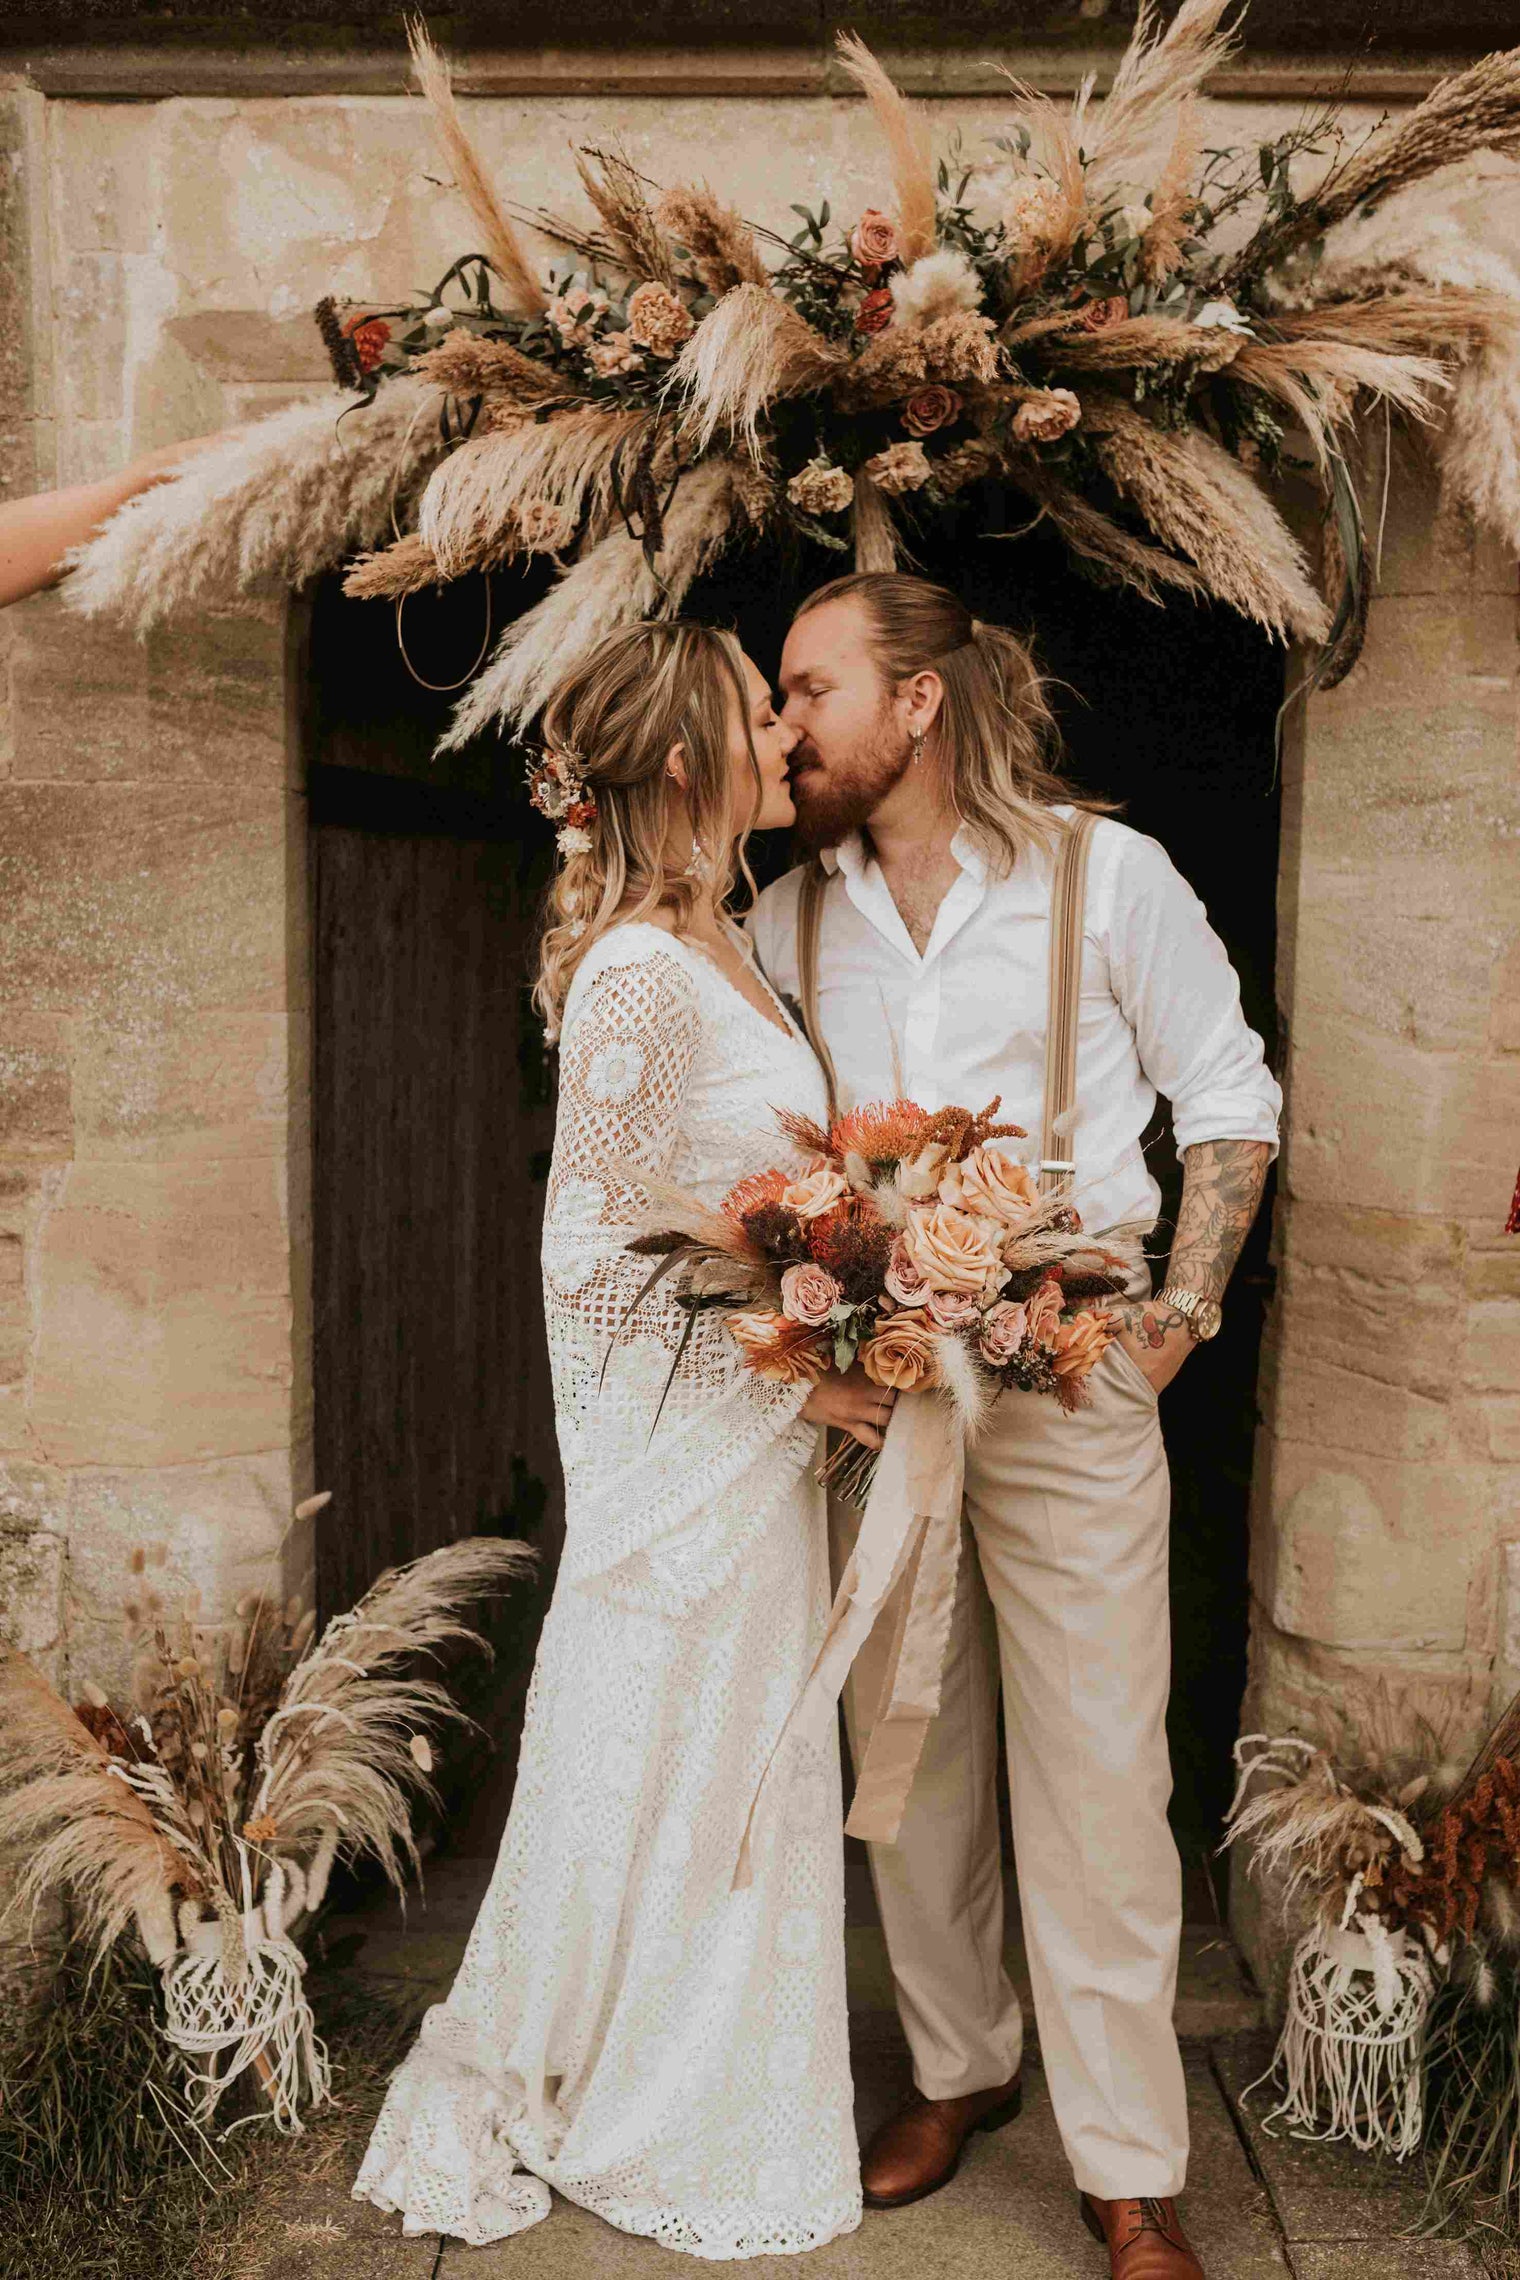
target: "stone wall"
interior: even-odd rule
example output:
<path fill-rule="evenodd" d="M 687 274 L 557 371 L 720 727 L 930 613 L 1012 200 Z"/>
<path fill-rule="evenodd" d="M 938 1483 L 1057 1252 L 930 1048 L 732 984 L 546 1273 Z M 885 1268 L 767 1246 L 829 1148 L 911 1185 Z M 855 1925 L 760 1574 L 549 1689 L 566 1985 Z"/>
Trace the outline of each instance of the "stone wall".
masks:
<path fill-rule="evenodd" d="M 1501 1232 L 1520 1150 L 1520 677 L 1516 563 L 1439 503 L 1425 454 L 1396 437 L 1378 583 L 1362 660 L 1340 688 L 1310 701 L 1288 738 L 1280 909 L 1280 992 L 1288 1044 L 1287 1135 L 1275 1233 L 1280 1278 L 1263 1372 L 1264 1417 L 1254 1480 L 1252 1673 L 1245 1727 L 1316 1732 L 1371 1677 L 1423 1704 L 1463 1743 L 1520 1687 L 1520 1241 Z M 1236 1924 L 1264 1977 L 1277 1975 L 1282 1929 L 1236 1876 Z M 1384 468 L 1372 449 L 1363 494 L 1377 502 Z"/>

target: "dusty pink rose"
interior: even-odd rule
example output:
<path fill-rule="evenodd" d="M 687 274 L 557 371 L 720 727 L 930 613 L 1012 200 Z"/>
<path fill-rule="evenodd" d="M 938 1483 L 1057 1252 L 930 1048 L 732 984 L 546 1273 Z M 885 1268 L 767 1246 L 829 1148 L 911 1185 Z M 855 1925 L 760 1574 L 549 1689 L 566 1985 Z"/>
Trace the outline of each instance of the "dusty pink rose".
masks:
<path fill-rule="evenodd" d="M 927 1317 L 937 1329 L 949 1333 L 959 1332 L 970 1327 L 979 1319 L 979 1308 L 975 1297 L 968 1292 L 936 1290 L 929 1293 L 926 1308 Z"/>
<path fill-rule="evenodd" d="M 1127 298 L 1122 294 L 1088 302 L 1083 310 L 1081 319 L 1082 329 L 1088 332 L 1101 332 L 1129 319 L 1129 306 Z"/>
<path fill-rule="evenodd" d="M 1061 1285 L 1053 1280 L 1046 1280 L 1041 1283 L 1027 1303 L 1027 1327 L 1029 1335 L 1048 1346 L 1053 1344 L 1060 1325 L 1063 1297 Z"/>
<path fill-rule="evenodd" d="M 994 1367 L 1001 1367 L 1009 1361 L 1023 1342 L 1027 1329 L 1027 1311 L 1023 1305 L 1000 1300 L 983 1316 L 980 1347 L 983 1358 Z"/>
<path fill-rule="evenodd" d="M 942 1204 L 913 1214 L 903 1238 L 909 1254 L 933 1290 L 953 1290 L 979 1295 L 994 1293 L 1008 1278 L 998 1253 L 999 1228 L 987 1221 Z"/>
<path fill-rule="evenodd" d="M 962 399 L 956 391 L 940 384 L 934 384 L 916 391 L 906 399 L 901 413 L 902 424 L 911 436 L 924 437 L 954 422 L 962 409 Z"/>
<path fill-rule="evenodd" d="M 964 1159 L 946 1166 L 939 1188 L 940 1200 L 965 1210 L 988 1215 L 1011 1227 L 1022 1223 L 1039 1200 L 1038 1185 L 1026 1167 L 1011 1154 L 1005 1141 L 989 1140 L 972 1149 Z"/>
<path fill-rule="evenodd" d="M 1013 417 L 1012 432 L 1016 440 L 1023 442 L 1052 442 L 1069 432 L 1081 418 L 1080 401 L 1073 391 L 1061 387 L 1035 392 L 1019 403 Z"/>
<path fill-rule="evenodd" d="M 884 1279 L 886 1292 L 902 1306 L 911 1308 L 925 1305 L 929 1295 L 929 1285 L 912 1258 L 903 1239 L 900 1235 L 894 1244 Z"/>
<path fill-rule="evenodd" d="M 832 1208 L 847 1191 L 847 1184 L 840 1172 L 823 1159 L 819 1159 L 782 1190 L 779 1200 L 783 1206 L 794 1211 L 804 1221 L 816 1218 Z"/>
<path fill-rule="evenodd" d="M 783 1313 L 793 1321 L 816 1328 L 827 1321 L 832 1309 L 842 1296 L 840 1284 L 826 1269 L 812 1262 L 789 1266 L 782 1275 L 781 1286 Z"/>
<path fill-rule="evenodd" d="M 869 208 L 863 211 L 850 236 L 850 249 L 855 259 L 862 267 L 877 268 L 897 258 L 899 240 L 896 225 L 889 216 L 877 209 Z"/>

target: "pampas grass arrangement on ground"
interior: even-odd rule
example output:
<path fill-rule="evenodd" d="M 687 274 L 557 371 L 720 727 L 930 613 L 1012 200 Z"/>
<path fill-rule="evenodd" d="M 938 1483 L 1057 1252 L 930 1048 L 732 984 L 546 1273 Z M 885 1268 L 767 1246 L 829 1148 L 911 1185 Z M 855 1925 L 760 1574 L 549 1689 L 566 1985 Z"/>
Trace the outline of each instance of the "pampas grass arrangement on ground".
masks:
<path fill-rule="evenodd" d="M 1371 412 L 1423 428 L 1457 499 L 1512 544 L 1520 544 L 1520 269 L 1477 242 L 1471 169 L 1520 185 L 1520 49 L 1486 58 L 1355 143 L 1328 106 L 1257 150 L 1207 148 L 1197 112 L 1203 82 L 1232 49 L 1228 0 L 1186 0 L 1165 28 L 1147 0 L 1104 100 L 1089 80 L 1063 105 L 1007 77 L 1007 124 L 990 165 L 934 157 L 926 112 L 906 100 L 859 38 L 841 34 L 839 57 L 879 128 L 887 209 L 869 208 L 842 231 L 825 202 L 788 241 L 742 219 L 702 184 L 652 184 L 622 151 L 587 148 L 576 159 L 592 221 L 532 213 L 561 254 L 541 273 L 467 129 L 441 56 L 414 25 L 413 64 L 477 242 L 428 296 L 398 308 L 320 306 L 323 337 L 357 409 L 303 406 L 254 427 L 127 508 L 79 558 L 68 599 L 141 628 L 171 609 L 304 580 L 356 553 L 349 592 L 388 598 L 535 551 L 554 554 L 566 573 L 548 601 L 505 635 L 457 710 L 448 744 L 495 724 L 520 732 L 575 649 L 632 617 L 677 609 L 694 569 L 755 523 L 780 522 L 870 568 L 911 560 L 915 526 L 972 502 L 999 536 L 1048 520 L 1092 574 L 1143 594 L 1214 596 L 1284 639 L 1321 645 L 1320 678 L 1346 671 L 1356 655 L 1368 592 L 1353 447 Z M 1330 583 L 1319 592 L 1271 494 L 1290 475 L 1320 486 Z"/>
<path fill-rule="evenodd" d="M 431 1795 L 432 1736 L 459 1713 L 441 1682 L 417 1675 L 417 1662 L 454 1642 L 483 1645 L 461 1616 L 468 1601 L 524 1575 L 534 1556 L 519 1542 L 472 1537 L 381 1576 L 357 1606 L 314 1636 L 314 1616 L 267 1594 L 248 1594 L 230 1630 L 209 1630 L 192 1607 L 172 1618 L 146 1586 L 129 1598 L 124 1617 L 137 1642 L 131 1701 L 115 1705 L 94 1686 L 71 1708 L 20 1654 L 0 1649 L 0 1748 L 8 1778 L 0 1802 L 0 1847 L 14 1848 L 21 1863 L 10 1912 L 21 1924 L 55 1890 L 71 1901 L 81 1942 L 100 1960 L 133 1928 L 162 1981 L 164 2034 L 188 2064 L 191 2107 L 202 2126 L 243 2073 L 259 2081 L 276 2126 L 298 2132 L 303 2108 L 326 2097 L 327 2063 L 301 1989 L 304 1961 L 292 1931 L 320 1909 L 336 1859 L 371 1855 L 398 1890 L 419 1864 L 411 1823 L 415 1800 Z M 298 1509 L 304 1517 L 327 1501 L 320 1496 Z"/>

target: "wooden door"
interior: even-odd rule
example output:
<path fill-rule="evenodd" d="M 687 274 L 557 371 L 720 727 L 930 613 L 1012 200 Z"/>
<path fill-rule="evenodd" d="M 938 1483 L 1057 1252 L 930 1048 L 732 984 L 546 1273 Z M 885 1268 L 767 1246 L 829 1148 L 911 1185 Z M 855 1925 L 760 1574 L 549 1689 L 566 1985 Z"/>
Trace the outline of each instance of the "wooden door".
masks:
<path fill-rule="evenodd" d="M 313 598 L 306 680 L 315 995 L 313 1097 L 316 1477 L 334 1496 L 318 1523 L 317 1589 L 324 1614 L 349 1605 L 385 1567 L 467 1534 L 537 1531 L 551 1560 L 557 1547 L 558 1473 L 539 1287 L 539 1231 L 552 1125 L 552 1087 L 526 992 L 549 845 L 522 797 L 516 755 L 479 749 L 441 766 L 430 757 L 449 699 L 418 687 L 399 657 L 390 610 L 348 602 L 331 586 Z M 466 588 L 407 635 L 414 658 L 430 679 L 449 679 L 449 648 L 472 650 L 480 593 Z"/>

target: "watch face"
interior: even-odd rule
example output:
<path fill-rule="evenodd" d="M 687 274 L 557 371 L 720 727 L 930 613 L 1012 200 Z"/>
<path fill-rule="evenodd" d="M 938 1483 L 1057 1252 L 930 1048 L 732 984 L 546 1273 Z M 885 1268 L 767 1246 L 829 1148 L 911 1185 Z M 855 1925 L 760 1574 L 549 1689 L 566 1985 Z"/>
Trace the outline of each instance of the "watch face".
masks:
<path fill-rule="evenodd" d="M 1200 1298 L 1192 1314 L 1192 1327 L 1197 1338 L 1203 1341 L 1211 1339 L 1216 1335 L 1222 1325 L 1222 1309 L 1217 1301 L 1207 1298 Z"/>

